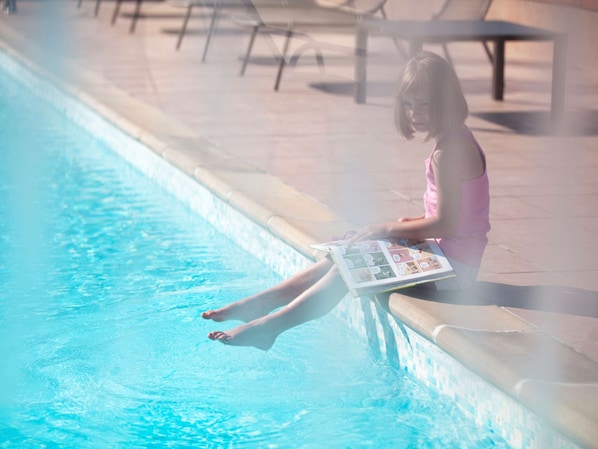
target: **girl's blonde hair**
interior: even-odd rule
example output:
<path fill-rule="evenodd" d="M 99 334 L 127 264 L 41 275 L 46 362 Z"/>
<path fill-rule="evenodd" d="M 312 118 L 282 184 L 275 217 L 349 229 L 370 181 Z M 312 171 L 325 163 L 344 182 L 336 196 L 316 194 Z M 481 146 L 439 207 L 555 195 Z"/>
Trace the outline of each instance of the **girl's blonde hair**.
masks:
<path fill-rule="evenodd" d="M 395 123 L 398 130 L 403 137 L 409 140 L 413 138 L 415 131 L 412 127 L 406 113 L 403 103 L 404 95 L 408 92 L 414 92 L 428 88 L 430 95 L 430 118 L 429 129 L 426 140 L 439 136 L 463 125 L 468 114 L 468 107 L 458 79 L 454 70 L 446 60 L 433 53 L 423 51 L 407 62 L 400 75 L 398 88 L 395 100 Z"/>

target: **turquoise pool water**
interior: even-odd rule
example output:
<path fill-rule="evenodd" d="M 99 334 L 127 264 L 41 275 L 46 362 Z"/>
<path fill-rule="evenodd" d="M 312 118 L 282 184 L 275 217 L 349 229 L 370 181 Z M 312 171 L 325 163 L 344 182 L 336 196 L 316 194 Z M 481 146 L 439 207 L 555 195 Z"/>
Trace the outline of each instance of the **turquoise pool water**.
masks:
<path fill-rule="evenodd" d="M 373 356 L 366 341 L 333 315 L 285 333 L 270 352 L 228 347 L 208 340 L 205 335 L 216 326 L 199 318 L 203 310 L 234 300 L 278 281 L 278 275 L 264 270 L 262 261 L 240 249 L 183 204 L 120 159 L 100 141 L 84 132 L 5 75 L 0 75 L 0 286 L 0 448 L 224 447 L 317 448 L 373 447 L 420 448 L 503 448 L 508 446 L 489 428 L 476 426 L 451 402 Z"/>

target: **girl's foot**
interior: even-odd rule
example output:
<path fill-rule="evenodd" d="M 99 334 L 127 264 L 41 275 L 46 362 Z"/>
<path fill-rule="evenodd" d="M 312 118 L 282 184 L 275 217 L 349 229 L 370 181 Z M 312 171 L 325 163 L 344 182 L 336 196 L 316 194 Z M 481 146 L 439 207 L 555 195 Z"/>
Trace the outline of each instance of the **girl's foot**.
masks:
<path fill-rule="evenodd" d="M 242 325 L 228 331 L 215 331 L 208 334 L 209 339 L 220 342 L 227 345 L 240 346 L 252 346 L 265 351 L 269 350 L 274 343 L 278 335 L 271 332 L 265 327 L 256 323 Z"/>
<path fill-rule="evenodd" d="M 201 314 L 202 318 L 219 322 L 230 320 L 238 320 L 248 322 L 260 317 L 263 315 L 263 311 L 251 306 L 250 303 L 246 303 L 240 301 L 215 310 L 209 310 Z"/>
<path fill-rule="evenodd" d="M 219 310 L 209 310 L 201 314 L 202 318 L 209 320 L 212 320 L 218 322 L 225 321 L 233 318 L 227 318 L 228 314 L 224 311 L 221 309 L 217 309 Z"/>

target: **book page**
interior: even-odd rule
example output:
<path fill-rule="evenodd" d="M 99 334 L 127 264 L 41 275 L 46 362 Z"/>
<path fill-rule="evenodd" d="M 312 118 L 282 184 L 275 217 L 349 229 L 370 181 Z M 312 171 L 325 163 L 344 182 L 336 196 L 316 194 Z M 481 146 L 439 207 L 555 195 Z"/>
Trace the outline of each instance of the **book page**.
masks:
<path fill-rule="evenodd" d="M 362 287 L 377 285 L 395 284 L 399 285 L 403 283 L 408 284 L 413 280 L 432 277 L 439 277 L 453 271 L 435 241 L 411 242 L 404 240 L 398 241 L 363 241 L 351 243 L 346 241 L 327 244 L 335 254 L 335 260 L 350 287 L 358 289 Z"/>

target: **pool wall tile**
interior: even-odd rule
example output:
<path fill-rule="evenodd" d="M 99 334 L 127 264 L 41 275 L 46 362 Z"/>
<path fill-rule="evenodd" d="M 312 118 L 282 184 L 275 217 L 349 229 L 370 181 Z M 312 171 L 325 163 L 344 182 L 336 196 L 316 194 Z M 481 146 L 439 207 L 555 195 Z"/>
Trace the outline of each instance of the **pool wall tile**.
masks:
<path fill-rule="evenodd" d="M 374 353 L 387 360 L 399 369 L 413 376 L 427 386 L 454 400 L 463 411 L 480 425 L 488 426 L 515 448 L 546 449 L 575 449 L 581 447 L 565 438 L 515 400 L 484 380 L 416 332 L 405 326 L 393 316 L 373 301 L 357 303 L 353 301 L 345 301 L 338 307 L 338 313 L 351 327 L 373 328 L 377 329 L 376 337 L 377 343 Z M 355 306 L 366 308 L 366 313 L 358 313 L 354 310 Z M 370 338 L 370 344 L 376 345 L 376 341 Z M 395 340 L 389 344 L 389 337 Z M 393 330 L 391 335 L 386 329 Z M 364 319 L 360 324 L 358 318 Z"/>

